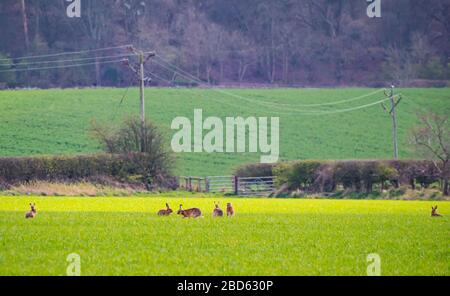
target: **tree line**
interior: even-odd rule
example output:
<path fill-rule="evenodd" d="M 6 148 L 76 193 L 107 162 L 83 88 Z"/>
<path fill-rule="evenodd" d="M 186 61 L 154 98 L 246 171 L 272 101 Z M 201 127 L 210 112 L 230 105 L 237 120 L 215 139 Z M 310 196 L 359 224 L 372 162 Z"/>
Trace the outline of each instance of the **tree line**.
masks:
<path fill-rule="evenodd" d="M 15 60 L 14 57 L 99 48 L 124 44 L 133 44 L 137 47 L 154 51 L 175 65 L 211 84 L 262 84 L 308 86 L 344 86 L 351 85 L 374 86 L 383 85 L 388 81 L 403 85 L 436 85 L 449 79 L 450 25 L 450 0 L 382 0 L 382 18 L 369 18 L 366 12 L 368 3 L 364 0 L 192 0 L 82 0 L 81 18 L 69 18 L 66 14 L 67 1 L 63 0 L 4 0 L 0 2 L 0 87 L 65 87 L 98 85 L 111 86 L 126 86 L 133 82 L 131 74 L 120 64 L 97 64 L 78 68 L 15 72 L 1 72 L 28 60 Z M 190 82 L 172 71 L 154 64 L 149 64 L 164 80 L 155 79 L 153 83 L 169 83 L 178 84 Z"/>

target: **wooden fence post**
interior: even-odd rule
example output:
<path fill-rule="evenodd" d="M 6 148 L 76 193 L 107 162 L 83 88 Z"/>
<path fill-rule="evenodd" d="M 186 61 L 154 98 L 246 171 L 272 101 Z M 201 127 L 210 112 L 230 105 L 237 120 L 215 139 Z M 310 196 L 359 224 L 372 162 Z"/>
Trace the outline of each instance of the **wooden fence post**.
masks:
<path fill-rule="evenodd" d="M 239 180 L 238 176 L 233 176 L 234 178 L 234 191 L 235 195 L 238 195 L 239 193 Z"/>

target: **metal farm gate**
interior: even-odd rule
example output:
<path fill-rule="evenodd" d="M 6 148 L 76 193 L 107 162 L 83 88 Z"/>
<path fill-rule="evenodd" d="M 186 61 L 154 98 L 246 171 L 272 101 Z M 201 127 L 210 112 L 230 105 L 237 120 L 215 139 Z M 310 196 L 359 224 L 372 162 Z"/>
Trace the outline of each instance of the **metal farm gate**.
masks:
<path fill-rule="evenodd" d="M 237 195 L 242 196 L 268 196 L 274 192 L 275 190 L 274 177 L 238 177 Z"/>
<path fill-rule="evenodd" d="M 236 177 L 234 176 L 210 176 L 206 177 L 207 188 L 206 192 L 217 193 L 231 193 L 235 194 L 236 190 Z"/>
<path fill-rule="evenodd" d="M 206 177 L 181 177 L 180 184 L 180 188 L 188 191 L 207 192 L 213 193 L 232 194 L 240 196 L 268 196 L 275 191 L 274 177 L 248 177 L 226 176 L 210 176 Z"/>

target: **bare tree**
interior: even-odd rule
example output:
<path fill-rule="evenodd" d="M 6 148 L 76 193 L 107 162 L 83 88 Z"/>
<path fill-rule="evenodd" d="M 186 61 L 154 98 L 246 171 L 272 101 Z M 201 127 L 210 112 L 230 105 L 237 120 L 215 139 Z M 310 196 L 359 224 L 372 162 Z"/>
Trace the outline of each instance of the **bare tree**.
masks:
<path fill-rule="evenodd" d="M 108 32 L 108 24 L 107 20 L 112 17 L 109 11 L 104 8 L 110 5 L 110 1 L 100 0 L 90 0 L 83 3 L 83 11 L 84 15 L 81 19 L 81 27 L 83 31 L 88 37 L 89 43 L 91 48 L 93 49 L 102 47 L 105 43 L 107 34 L 113 32 Z M 101 69 L 97 54 L 96 53 L 95 68 L 96 83 L 99 87 L 101 84 Z M 118 5 L 116 2 L 112 4 Z"/>
<path fill-rule="evenodd" d="M 430 43 L 429 44 L 428 38 L 426 35 L 421 33 L 416 32 L 412 34 L 411 39 L 411 53 L 412 57 L 417 64 L 421 65 L 425 65 L 428 61 L 430 57 L 434 55 L 434 50 Z"/>
<path fill-rule="evenodd" d="M 260 65 L 267 76 L 267 80 L 270 84 L 274 83 L 277 77 L 277 69 L 280 44 L 280 20 L 282 11 L 279 11 L 272 9 L 268 2 L 262 2 L 258 4 L 257 12 L 258 11 L 259 22 L 267 29 L 261 31 L 259 38 L 264 45 L 258 48 L 258 55 L 260 59 Z"/>
<path fill-rule="evenodd" d="M 420 116 L 421 125 L 413 129 L 411 140 L 412 143 L 421 155 L 432 161 L 439 173 L 439 176 L 442 182 L 442 190 L 444 195 L 448 196 L 450 192 L 449 184 L 450 174 L 450 123 L 448 115 L 440 115 L 432 113 L 426 115 Z"/>
<path fill-rule="evenodd" d="M 248 39 L 239 32 L 233 32 L 230 37 L 229 42 L 230 40 L 229 52 L 228 57 L 231 59 L 236 61 L 236 76 L 239 83 L 243 82 L 250 66 L 254 65 L 257 61 L 256 55 L 257 49 L 255 45 L 251 43 Z"/>
<path fill-rule="evenodd" d="M 92 121 L 91 134 L 101 144 L 104 151 L 108 153 L 122 155 L 127 157 L 127 161 L 135 167 L 141 176 L 142 181 L 150 187 L 156 184 L 160 185 L 164 183 L 170 178 L 175 159 L 167 144 L 164 136 L 158 126 L 147 120 L 144 129 L 141 128 L 140 118 L 135 117 L 131 117 L 124 120 L 120 126 L 106 125 L 99 124 L 94 120 Z M 141 148 L 144 144 L 144 149 Z"/>
<path fill-rule="evenodd" d="M 389 47 L 386 52 L 386 60 L 384 65 L 386 73 L 390 78 L 397 82 L 401 85 L 407 84 L 411 80 L 417 78 L 417 70 L 414 64 L 413 57 L 408 51 L 402 50 L 397 47 Z"/>
<path fill-rule="evenodd" d="M 301 22 L 305 26 L 310 28 L 315 31 L 324 31 L 329 37 L 333 39 L 340 35 L 341 25 L 343 17 L 343 12 L 347 1 L 339 0 L 334 1 L 312 0 L 306 0 L 296 16 L 297 20 Z"/>
<path fill-rule="evenodd" d="M 220 65 L 219 73 L 223 71 L 222 67 L 223 65 L 223 53 L 225 40 L 229 39 L 228 38 L 227 33 L 219 26 L 213 23 L 212 25 L 205 27 L 203 33 L 206 35 L 202 36 L 204 41 L 202 44 L 202 56 L 205 61 L 205 76 L 208 83 L 211 83 L 212 79 L 212 72 L 216 65 Z M 222 79 L 222 74 L 218 76 Z"/>
<path fill-rule="evenodd" d="M 28 20 L 26 12 L 26 4 L 25 0 L 21 0 L 20 5 L 21 3 L 21 10 L 23 26 L 25 42 L 26 51 L 28 52 L 29 48 L 29 43 L 30 45 L 29 38 Z"/>

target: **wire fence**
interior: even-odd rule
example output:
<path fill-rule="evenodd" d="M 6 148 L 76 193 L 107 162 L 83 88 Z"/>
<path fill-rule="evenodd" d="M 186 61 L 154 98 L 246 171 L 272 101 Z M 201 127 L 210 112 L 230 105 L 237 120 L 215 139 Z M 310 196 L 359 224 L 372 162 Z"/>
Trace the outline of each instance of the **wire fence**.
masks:
<path fill-rule="evenodd" d="M 238 178 L 238 182 L 237 195 L 242 196 L 268 196 L 272 194 L 276 190 L 275 185 L 275 181 L 274 177 L 270 176 L 271 177 L 256 177 Z"/>
<path fill-rule="evenodd" d="M 219 193 L 224 194 L 231 194 L 239 196 L 269 196 L 276 190 L 275 183 L 275 177 L 271 176 L 261 177 L 243 177 L 233 176 L 219 176 L 197 177 L 180 177 L 179 184 L 179 189 L 195 192 Z"/>

